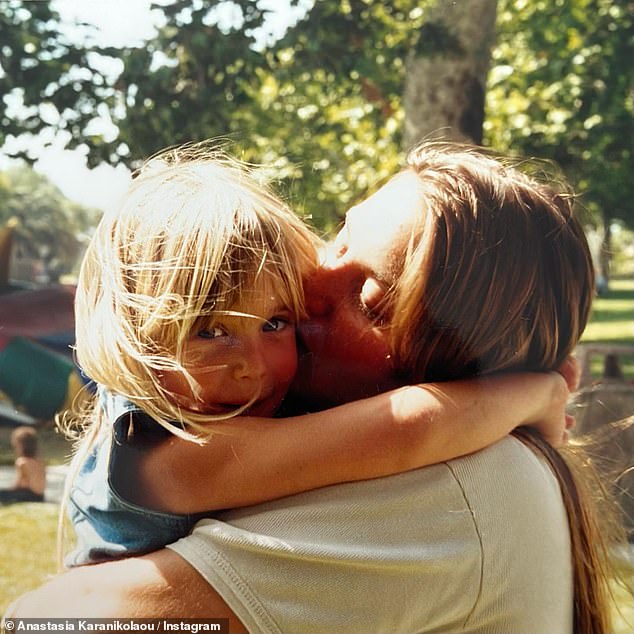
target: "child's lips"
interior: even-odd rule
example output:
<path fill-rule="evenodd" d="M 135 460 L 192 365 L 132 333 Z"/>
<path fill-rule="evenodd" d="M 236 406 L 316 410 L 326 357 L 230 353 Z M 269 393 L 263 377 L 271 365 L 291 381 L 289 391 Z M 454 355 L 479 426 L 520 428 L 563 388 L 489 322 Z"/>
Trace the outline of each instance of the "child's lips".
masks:
<path fill-rule="evenodd" d="M 244 405 L 238 404 L 216 404 L 210 408 L 213 410 L 218 410 L 223 413 L 227 412 L 227 413 L 235 411 Z"/>
<path fill-rule="evenodd" d="M 273 404 L 272 402 L 274 395 L 272 394 L 257 400 L 246 409 L 243 415 L 250 416 L 261 416 L 270 417 L 274 415 L 274 412 L 280 404 L 276 402 Z"/>
<path fill-rule="evenodd" d="M 215 403 L 213 404 L 203 404 L 190 408 L 194 411 L 199 414 L 210 416 L 214 416 L 218 415 L 221 416 L 235 414 L 244 404 Z"/>
<path fill-rule="evenodd" d="M 244 416 L 273 416 L 271 404 L 270 404 L 275 394 L 271 393 L 264 397 L 258 399 L 252 403 L 245 409 L 237 414 Z M 248 403 L 248 401 L 243 403 L 217 403 L 209 408 L 208 413 L 213 414 L 229 414 L 236 413 Z M 265 414 L 259 413 L 264 411 Z"/>

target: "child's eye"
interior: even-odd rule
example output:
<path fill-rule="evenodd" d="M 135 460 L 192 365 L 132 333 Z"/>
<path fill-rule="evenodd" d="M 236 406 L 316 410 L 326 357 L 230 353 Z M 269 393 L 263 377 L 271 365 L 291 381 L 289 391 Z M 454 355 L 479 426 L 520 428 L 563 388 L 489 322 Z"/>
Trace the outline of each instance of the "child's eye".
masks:
<path fill-rule="evenodd" d="M 198 337 L 206 339 L 213 339 L 225 336 L 227 335 L 226 331 L 220 327 L 214 327 L 209 329 L 205 329 L 198 332 Z"/>
<path fill-rule="evenodd" d="M 264 332 L 278 332 L 283 330 L 290 326 L 291 322 L 287 319 L 279 317 L 274 317 L 264 323 L 262 328 Z"/>

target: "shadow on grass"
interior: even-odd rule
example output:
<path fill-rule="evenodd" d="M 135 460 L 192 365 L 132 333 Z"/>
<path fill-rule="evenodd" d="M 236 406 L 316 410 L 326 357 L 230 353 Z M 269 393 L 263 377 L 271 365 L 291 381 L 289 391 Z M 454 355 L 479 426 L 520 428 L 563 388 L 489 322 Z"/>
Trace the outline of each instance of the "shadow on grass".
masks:
<path fill-rule="evenodd" d="M 634 300 L 634 289 L 611 289 L 606 292 L 600 295 L 598 299 L 607 300 L 619 300 L 623 301 Z"/>

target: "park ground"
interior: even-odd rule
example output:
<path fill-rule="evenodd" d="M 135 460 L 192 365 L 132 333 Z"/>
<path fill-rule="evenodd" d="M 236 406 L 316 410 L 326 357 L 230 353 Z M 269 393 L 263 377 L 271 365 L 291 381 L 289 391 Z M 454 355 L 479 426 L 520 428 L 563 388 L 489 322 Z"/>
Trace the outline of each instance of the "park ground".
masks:
<path fill-rule="evenodd" d="M 52 424 L 41 428 L 41 443 L 43 456 L 58 480 L 49 487 L 51 501 L 40 504 L 21 504 L 0 508 L 0 542 L 3 546 L 3 556 L 0 560 L 0 615 L 12 600 L 40 584 L 56 571 L 57 560 L 56 549 L 56 538 L 59 509 L 58 501 L 60 492 L 59 475 L 72 449 L 71 444 L 55 431 Z M 582 340 L 588 343 L 616 343 L 634 345 L 634 279 L 612 280 L 609 292 L 595 300 L 591 320 Z M 615 584 L 614 591 L 616 601 L 614 634 L 631 634 L 634 629 L 634 608 L 631 599 L 623 589 Z M 9 442 L 10 429 L 0 427 L 0 486 L 6 484 L 12 459 Z M 634 584 L 634 545 L 629 552 L 619 553 L 618 561 L 625 578 Z M 623 369 L 627 380 L 634 380 L 634 356 L 624 358 Z M 592 372 L 598 375 L 602 368 L 597 363 Z"/>

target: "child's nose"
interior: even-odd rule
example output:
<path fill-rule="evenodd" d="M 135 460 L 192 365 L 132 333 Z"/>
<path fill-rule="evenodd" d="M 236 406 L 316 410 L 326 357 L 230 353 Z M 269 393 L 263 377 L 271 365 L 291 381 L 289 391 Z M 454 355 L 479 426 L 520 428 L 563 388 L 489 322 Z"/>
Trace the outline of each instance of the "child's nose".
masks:
<path fill-rule="evenodd" d="M 245 345 L 234 366 L 234 376 L 239 380 L 260 380 L 264 378 L 267 372 L 267 365 L 265 355 L 261 347 L 255 343 L 250 343 Z"/>

